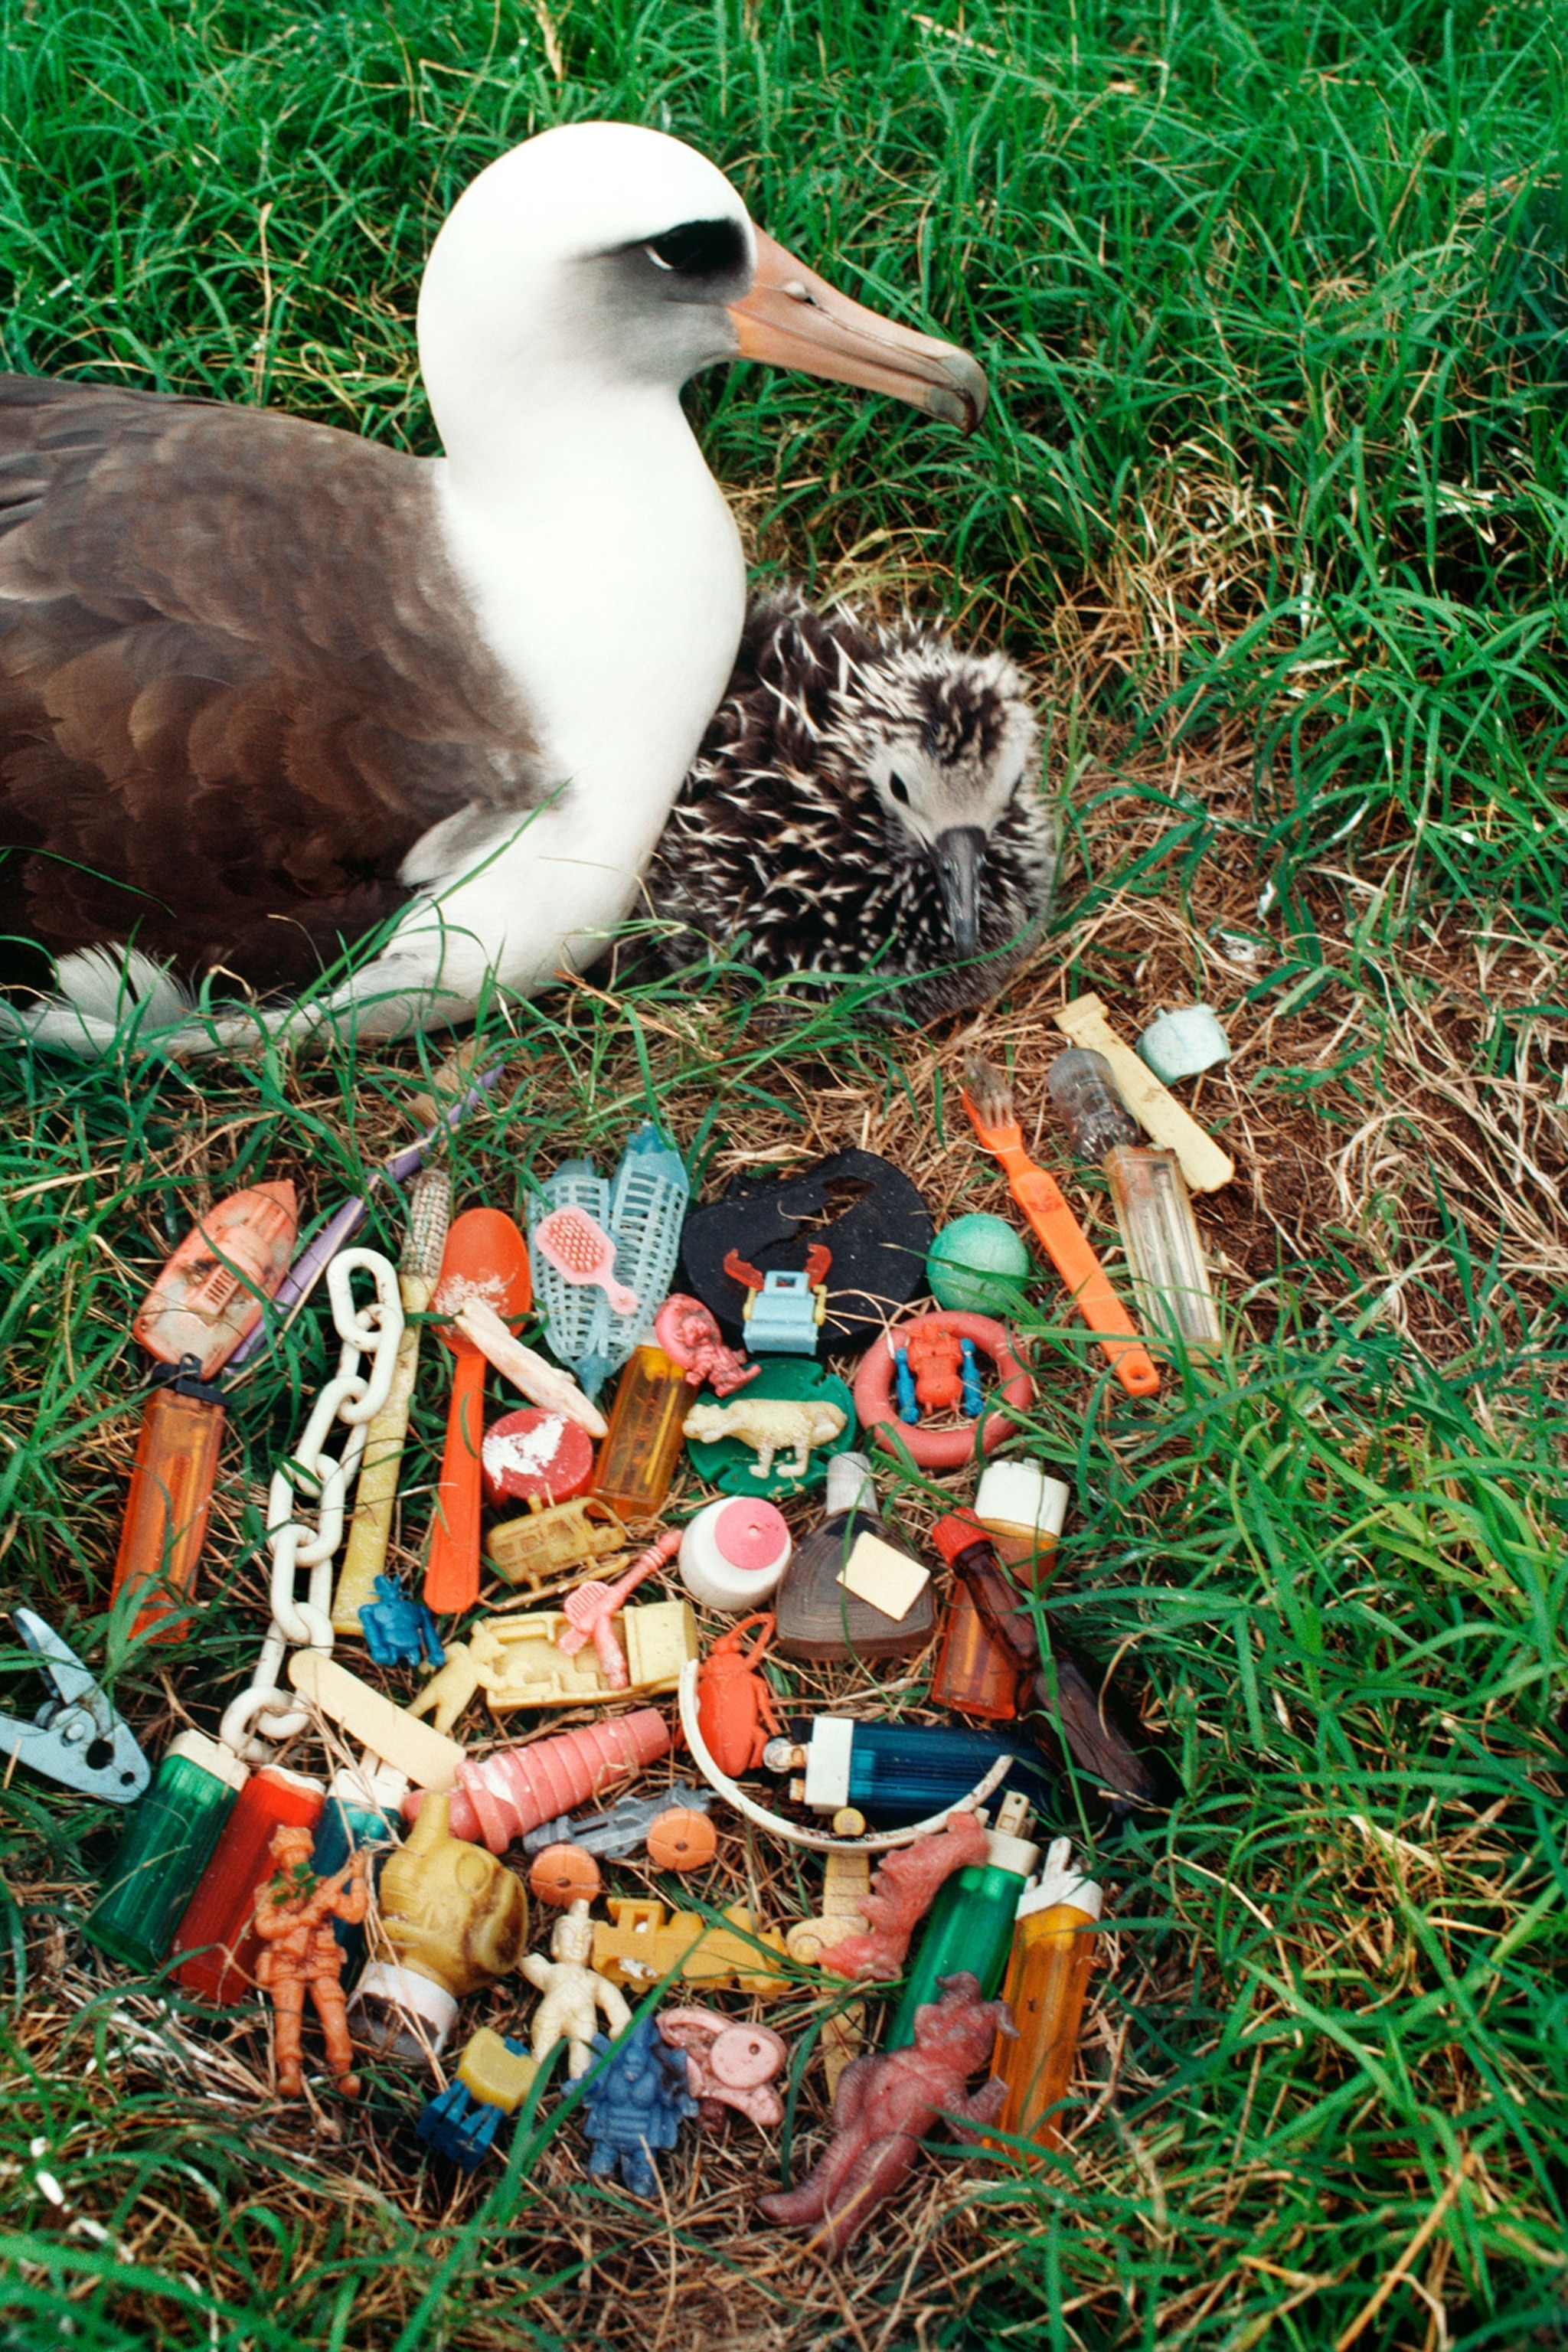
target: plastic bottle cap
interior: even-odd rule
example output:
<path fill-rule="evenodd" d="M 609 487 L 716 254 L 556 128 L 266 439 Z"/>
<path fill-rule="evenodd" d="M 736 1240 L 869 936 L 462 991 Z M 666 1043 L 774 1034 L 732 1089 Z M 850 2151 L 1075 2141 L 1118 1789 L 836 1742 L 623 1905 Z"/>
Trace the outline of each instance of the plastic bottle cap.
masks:
<path fill-rule="evenodd" d="M 931 1531 L 931 1540 L 943 1558 L 950 1565 L 958 1558 L 979 1544 L 991 1542 L 989 1531 L 973 1512 L 966 1510 L 947 1515 L 937 1522 Z"/>
<path fill-rule="evenodd" d="M 1037 1463 L 1015 1458 L 989 1462 L 981 1476 L 974 1505 L 974 1516 L 987 1526 L 1018 1528 L 1054 1538 L 1061 1533 L 1071 1496 L 1069 1487 L 1058 1479 L 1048 1476 Z"/>
<path fill-rule="evenodd" d="M 833 1455 L 827 1463 L 826 1492 L 826 1515 L 829 1517 L 854 1512 L 866 1512 L 876 1516 L 879 1509 L 871 1465 L 867 1455 L 848 1451 Z"/>
<path fill-rule="evenodd" d="M 731 1566 L 740 1570 L 764 1571 L 775 1566 L 781 1552 L 791 1545 L 787 1525 L 779 1510 L 764 1499 L 735 1498 L 723 1505 L 714 1519 L 711 1531 L 721 1555 Z"/>
<path fill-rule="evenodd" d="M 1021 1899 L 1017 1915 L 1019 1918 L 1058 1906 L 1071 1906 L 1094 1919 L 1101 1916 L 1103 1898 L 1100 1885 L 1074 1871 L 1070 1864 L 1071 1842 L 1065 1838 L 1052 1842 L 1041 1876 Z"/>
<path fill-rule="evenodd" d="M 1007 1871 L 1026 1881 L 1039 1866 L 1040 1852 L 1038 1845 L 1033 1842 L 999 1832 L 988 1831 L 986 1834 L 987 1849 L 987 1866 Z"/>
<path fill-rule="evenodd" d="M 1227 1036 L 1212 1008 L 1204 1003 L 1163 1011 L 1136 1040 L 1135 1051 L 1161 1081 L 1167 1085 L 1201 1073 L 1231 1057 Z"/>
<path fill-rule="evenodd" d="M 179 1734 L 170 1743 L 164 1758 L 178 1758 L 190 1761 L 212 1774 L 235 1791 L 242 1790 L 250 1777 L 249 1769 L 231 1750 L 200 1732 L 193 1730 Z"/>

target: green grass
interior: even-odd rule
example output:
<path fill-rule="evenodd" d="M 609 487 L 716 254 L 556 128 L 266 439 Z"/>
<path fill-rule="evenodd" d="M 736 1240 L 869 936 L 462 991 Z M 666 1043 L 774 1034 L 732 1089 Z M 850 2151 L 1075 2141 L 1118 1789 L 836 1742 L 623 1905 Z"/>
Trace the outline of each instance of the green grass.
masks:
<path fill-rule="evenodd" d="M 1205 987 L 1247 1045 L 1243 1083 L 1204 1102 L 1245 1144 L 1265 1208 L 1211 1202 L 1237 1339 L 1217 1386 L 1173 1386 L 1154 1413 L 1087 1402 L 1089 1362 L 1039 1294 L 1040 1448 L 1075 1480 L 1075 1529 L 1051 1620 L 1129 1677 L 1183 1782 L 1171 1813 L 1095 1846 L 1118 1924 L 1085 2064 L 1097 2113 L 1068 2165 L 1034 2184 L 974 2174 L 970 2218 L 859 2278 L 851 2317 L 779 2240 L 727 2251 L 746 2225 L 741 2157 L 712 2159 L 715 2204 L 665 2221 L 513 2168 L 451 2202 L 418 2169 L 407 2086 L 385 2078 L 340 2137 L 267 2121 L 213 2052 L 255 2063 L 254 2031 L 136 2000 L 74 1937 L 114 1825 L 19 1773 L 0 1795 L 9 2007 L 0 2342 L 242 2347 L 698 2344 L 1321 2351 L 1360 2323 L 1356 2352 L 1548 2346 L 1566 2339 L 1563 1646 L 1563 967 L 1565 250 L 1563 36 L 1550 7 L 931 0 L 921 22 L 866 2 L 182 7 L 30 1 L 0 10 L 0 243 L 9 364 L 276 404 L 426 449 L 410 325 L 422 252 L 457 189 L 500 148 L 555 121 L 609 112 L 671 128 L 716 156 L 773 232 L 849 290 L 971 343 L 994 373 L 997 408 L 975 446 L 861 396 L 740 368 L 693 394 L 705 443 L 767 566 L 946 609 L 1037 667 L 1085 869 L 1062 939 L 1070 978 L 1137 1010 Z M 205 1587 L 217 1600 L 176 1675 L 103 1621 L 137 1374 L 125 1324 L 157 1260 L 206 1196 L 264 1172 L 297 1172 L 321 1213 L 395 1141 L 416 1054 L 279 1070 L 70 1069 L 13 1057 L 3 1071 L 5 1559 L 12 1590 L 76 1627 L 153 1744 L 179 1705 L 208 1722 L 254 1651 L 261 1487 L 329 1354 L 316 1318 L 238 1392 Z M 783 1034 L 684 982 L 523 1011 L 532 1076 L 455 1148 L 458 1195 L 513 1205 L 530 1167 L 615 1144 L 651 1097 L 701 1166 L 793 1138 L 880 1141 L 957 1205 L 999 1204 L 916 1044 L 880 1042 L 847 1006 Z M 1211 946 L 1220 919 L 1268 935 L 1271 961 L 1242 977 Z M 1051 983 L 1016 996 L 1010 1030 L 1037 1074 Z M 440 1442 L 439 1368 L 420 1391 L 418 1477 Z"/>

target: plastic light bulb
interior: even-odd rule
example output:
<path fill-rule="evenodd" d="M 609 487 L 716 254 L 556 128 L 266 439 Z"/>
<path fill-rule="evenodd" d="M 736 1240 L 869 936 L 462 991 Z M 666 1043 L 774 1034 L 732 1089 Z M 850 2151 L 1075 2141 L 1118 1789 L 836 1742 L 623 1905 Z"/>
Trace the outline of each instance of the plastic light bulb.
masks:
<path fill-rule="evenodd" d="M 101 1948 L 131 1968 L 152 1970 L 163 1961 L 195 1885 L 249 1777 L 248 1769 L 233 1753 L 200 1733 L 187 1731 L 173 1739 L 152 1783 L 129 1819 L 106 1888 L 84 1924 L 84 1933 Z"/>
<path fill-rule="evenodd" d="M 1142 1131 L 1124 1104 L 1107 1058 L 1096 1050 L 1074 1047 L 1059 1055 L 1050 1066 L 1046 1083 L 1052 1106 L 1067 1127 L 1074 1153 L 1085 1161 L 1100 1164 L 1114 1145 L 1136 1145 Z"/>

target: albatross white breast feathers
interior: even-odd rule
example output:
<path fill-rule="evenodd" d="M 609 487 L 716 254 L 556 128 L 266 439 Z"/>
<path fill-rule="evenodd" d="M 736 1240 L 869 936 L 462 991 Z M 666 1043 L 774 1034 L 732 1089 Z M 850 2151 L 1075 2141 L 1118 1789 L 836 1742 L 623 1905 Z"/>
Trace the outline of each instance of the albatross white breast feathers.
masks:
<path fill-rule="evenodd" d="M 0 377 L 0 978 L 37 990 L 59 958 L 78 1005 L 10 1003 L 7 1021 L 47 1041 L 91 1053 L 112 1037 L 101 959 L 88 984 L 79 953 L 127 946 L 188 979 L 216 972 L 261 993 L 306 989 L 357 943 L 380 934 L 380 951 L 313 1003 L 310 1016 L 384 1035 L 468 1015 L 489 981 L 525 992 L 591 954 L 632 905 L 640 874 L 730 673 L 744 615 L 744 572 L 734 523 L 683 416 L 679 387 L 706 364 L 752 355 L 889 392 L 967 427 L 984 413 L 985 382 L 968 355 L 855 306 L 758 231 L 721 173 L 680 142 L 623 124 L 557 129 L 500 158 L 463 194 L 433 246 L 419 299 L 419 355 L 444 454 L 422 460 L 279 413 L 59 382 Z M 298 1018 L 290 1005 L 198 1022 L 175 1041 L 199 1050 Z"/>

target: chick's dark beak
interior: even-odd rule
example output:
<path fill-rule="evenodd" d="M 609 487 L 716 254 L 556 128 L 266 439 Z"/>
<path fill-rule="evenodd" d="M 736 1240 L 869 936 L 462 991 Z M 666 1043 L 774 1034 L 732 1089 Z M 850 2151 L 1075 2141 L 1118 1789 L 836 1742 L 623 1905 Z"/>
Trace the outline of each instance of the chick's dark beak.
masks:
<path fill-rule="evenodd" d="M 948 829 L 937 836 L 931 847 L 955 946 L 961 956 L 973 954 L 978 943 L 979 884 L 988 839 L 982 828 L 969 826 Z"/>

